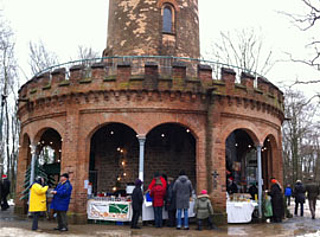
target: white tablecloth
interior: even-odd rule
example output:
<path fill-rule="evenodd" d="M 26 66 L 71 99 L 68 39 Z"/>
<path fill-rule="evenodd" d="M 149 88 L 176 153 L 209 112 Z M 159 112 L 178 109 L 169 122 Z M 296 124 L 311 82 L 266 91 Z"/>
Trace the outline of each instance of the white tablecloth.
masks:
<path fill-rule="evenodd" d="M 252 214 L 255 208 L 258 204 L 257 203 L 253 201 L 247 202 L 233 202 L 227 201 L 227 208 L 226 208 L 228 219 L 228 223 L 247 223 L 251 222 L 252 216 Z"/>
<path fill-rule="evenodd" d="M 144 200 L 142 208 L 142 221 L 149 221 L 154 220 L 154 213 L 153 209 L 152 202 L 146 202 L 146 200 Z M 195 203 L 194 199 L 193 201 L 190 202 L 190 206 L 188 210 L 188 217 L 194 217 L 195 215 L 194 211 L 193 211 Z M 165 207 L 163 207 L 162 216 L 163 219 L 168 219 L 168 214 L 166 210 L 165 212 Z M 182 211 L 182 217 L 184 217 L 184 213 Z"/>

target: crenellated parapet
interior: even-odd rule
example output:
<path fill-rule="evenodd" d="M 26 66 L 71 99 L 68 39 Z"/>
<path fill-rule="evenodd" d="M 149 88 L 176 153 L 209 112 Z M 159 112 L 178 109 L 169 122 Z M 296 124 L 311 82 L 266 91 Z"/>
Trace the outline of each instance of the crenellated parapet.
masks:
<path fill-rule="evenodd" d="M 132 91 L 136 91 L 141 94 L 140 91 L 147 91 L 160 93 L 164 92 L 176 95 L 177 93 L 183 97 L 187 94 L 193 97 L 212 97 L 209 101 L 222 101 L 222 98 L 226 98 L 229 102 L 233 100 L 246 106 L 249 102 L 252 107 L 273 109 L 282 119 L 283 115 L 283 94 L 278 88 L 265 78 L 243 71 L 235 71 L 233 68 L 219 67 L 220 77 L 214 79 L 214 75 L 219 75 L 216 65 L 210 64 L 205 64 L 201 61 L 192 61 L 181 58 L 156 58 L 149 57 L 143 58 L 140 57 L 136 58 L 124 58 L 116 61 L 109 58 L 90 63 L 86 62 L 79 64 L 66 64 L 66 67 L 52 69 L 39 74 L 22 86 L 19 92 L 20 103 L 19 108 L 27 107 L 31 104 L 36 104 L 40 101 L 47 100 L 53 101 L 53 97 L 57 99 L 76 98 L 90 98 L 89 94 L 97 94 L 106 95 L 115 94 L 120 91 L 129 95 Z"/>

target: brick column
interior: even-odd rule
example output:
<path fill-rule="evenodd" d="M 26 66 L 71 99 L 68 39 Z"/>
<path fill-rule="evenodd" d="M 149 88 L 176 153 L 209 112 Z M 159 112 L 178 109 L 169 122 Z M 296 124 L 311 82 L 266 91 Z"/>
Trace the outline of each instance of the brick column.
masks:
<path fill-rule="evenodd" d="M 83 154 L 80 154 L 79 149 L 78 143 L 79 137 L 78 133 L 79 129 L 79 111 L 74 105 L 67 108 L 66 125 L 65 137 L 63 139 L 62 150 L 61 169 L 61 173 L 69 173 L 70 177 L 70 181 L 73 187 L 72 196 L 69 208 L 68 214 L 70 223 L 86 223 L 87 220 L 86 213 L 87 194 L 83 183 L 87 176 L 86 170 L 84 168 L 84 163 L 81 158 Z"/>

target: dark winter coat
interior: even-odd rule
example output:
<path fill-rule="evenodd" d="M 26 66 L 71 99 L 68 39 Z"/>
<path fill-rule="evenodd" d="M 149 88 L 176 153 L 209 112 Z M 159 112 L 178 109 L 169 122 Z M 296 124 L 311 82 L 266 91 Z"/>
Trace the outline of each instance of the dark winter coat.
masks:
<path fill-rule="evenodd" d="M 309 183 L 311 184 L 307 184 L 306 187 L 307 194 L 307 198 L 311 200 L 316 199 L 319 194 L 319 185 L 315 183 Z"/>
<path fill-rule="evenodd" d="M 69 206 L 70 200 L 71 198 L 72 186 L 69 180 L 66 181 L 66 182 L 62 184 L 61 181 L 54 190 L 54 191 L 58 191 L 57 192 L 53 197 L 50 208 L 55 210 L 58 211 L 67 211 Z"/>
<path fill-rule="evenodd" d="M 134 211 L 138 211 L 142 212 L 143 197 L 142 193 L 141 186 L 136 186 L 133 191 L 132 196 L 132 207 Z"/>
<path fill-rule="evenodd" d="M 272 198 L 271 200 L 273 212 L 273 217 L 280 219 L 283 217 L 284 213 L 284 205 L 282 191 L 279 185 L 277 184 L 273 184 L 271 187 L 270 193 L 269 194 Z"/>
<path fill-rule="evenodd" d="M 175 194 L 173 190 L 174 183 L 170 183 L 172 184 L 168 185 L 166 196 L 166 207 L 168 211 L 172 211 L 176 210 L 176 199 Z"/>
<path fill-rule="evenodd" d="M 238 193 L 238 189 L 237 185 L 233 182 L 232 183 L 228 185 L 227 190 L 227 191 L 229 194 Z"/>
<path fill-rule="evenodd" d="M 203 194 L 198 196 L 196 202 L 195 201 L 194 211 L 196 214 L 198 219 L 205 219 L 212 215 L 213 215 L 213 210 L 210 199 L 209 200 L 209 195 L 205 194 Z"/>
<path fill-rule="evenodd" d="M 10 181 L 8 179 L 4 179 L 3 181 L 2 179 L 1 188 L 1 195 L 5 197 L 6 196 L 10 193 Z"/>
<path fill-rule="evenodd" d="M 166 191 L 162 185 L 156 184 L 152 189 L 150 193 L 150 196 L 153 197 L 153 207 L 162 207 L 164 204 L 164 200 L 166 193 Z"/>
<path fill-rule="evenodd" d="M 295 202 L 300 203 L 304 203 L 305 201 L 305 194 L 306 190 L 305 186 L 301 183 L 296 183 L 294 187 L 294 192 Z"/>
<path fill-rule="evenodd" d="M 181 175 L 175 182 L 173 188 L 174 193 L 175 191 L 176 197 L 176 208 L 179 209 L 188 209 L 189 207 L 189 200 L 192 195 L 192 184 L 191 182 L 186 175 Z"/>

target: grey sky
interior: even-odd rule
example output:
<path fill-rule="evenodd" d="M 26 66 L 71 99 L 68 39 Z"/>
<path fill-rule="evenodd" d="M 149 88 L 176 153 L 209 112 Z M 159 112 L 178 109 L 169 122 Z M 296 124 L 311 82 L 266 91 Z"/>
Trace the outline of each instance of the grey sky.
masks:
<path fill-rule="evenodd" d="M 28 74 L 29 69 L 27 64 L 29 51 L 28 46 L 29 41 L 37 42 L 41 40 L 49 50 L 57 54 L 61 62 L 67 62 L 71 58 L 75 59 L 79 45 L 91 47 L 101 53 L 106 46 L 107 26 L 108 0 L 57 0 L 53 1 L 43 0 L 0 0 L 0 6 L 3 10 L 3 15 L 10 21 L 18 42 L 16 48 L 20 64 Z M 290 52 L 300 57 L 308 57 L 305 47 L 314 32 L 303 33 L 291 25 L 288 18 L 277 11 L 296 12 L 303 11 L 300 0 L 271 0 L 267 1 L 261 0 L 199 0 L 200 22 L 201 51 L 204 56 L 210 47 L 210 42 L 216 40 L 220 31 L 231 31 L 238 29 L 253 27 L 263 34 L 266 47 L 270 47 L 278 59 L 286 59 L 284 52 Z M 319 73 L 308 67 L 291 63 L 278 63 L 267 76 L 275 84 L 285 80 L 288 84 L 296 79 L 305 80 L 319 77 Z M 312 88 L 306 90 L 312 92 Z"/>

